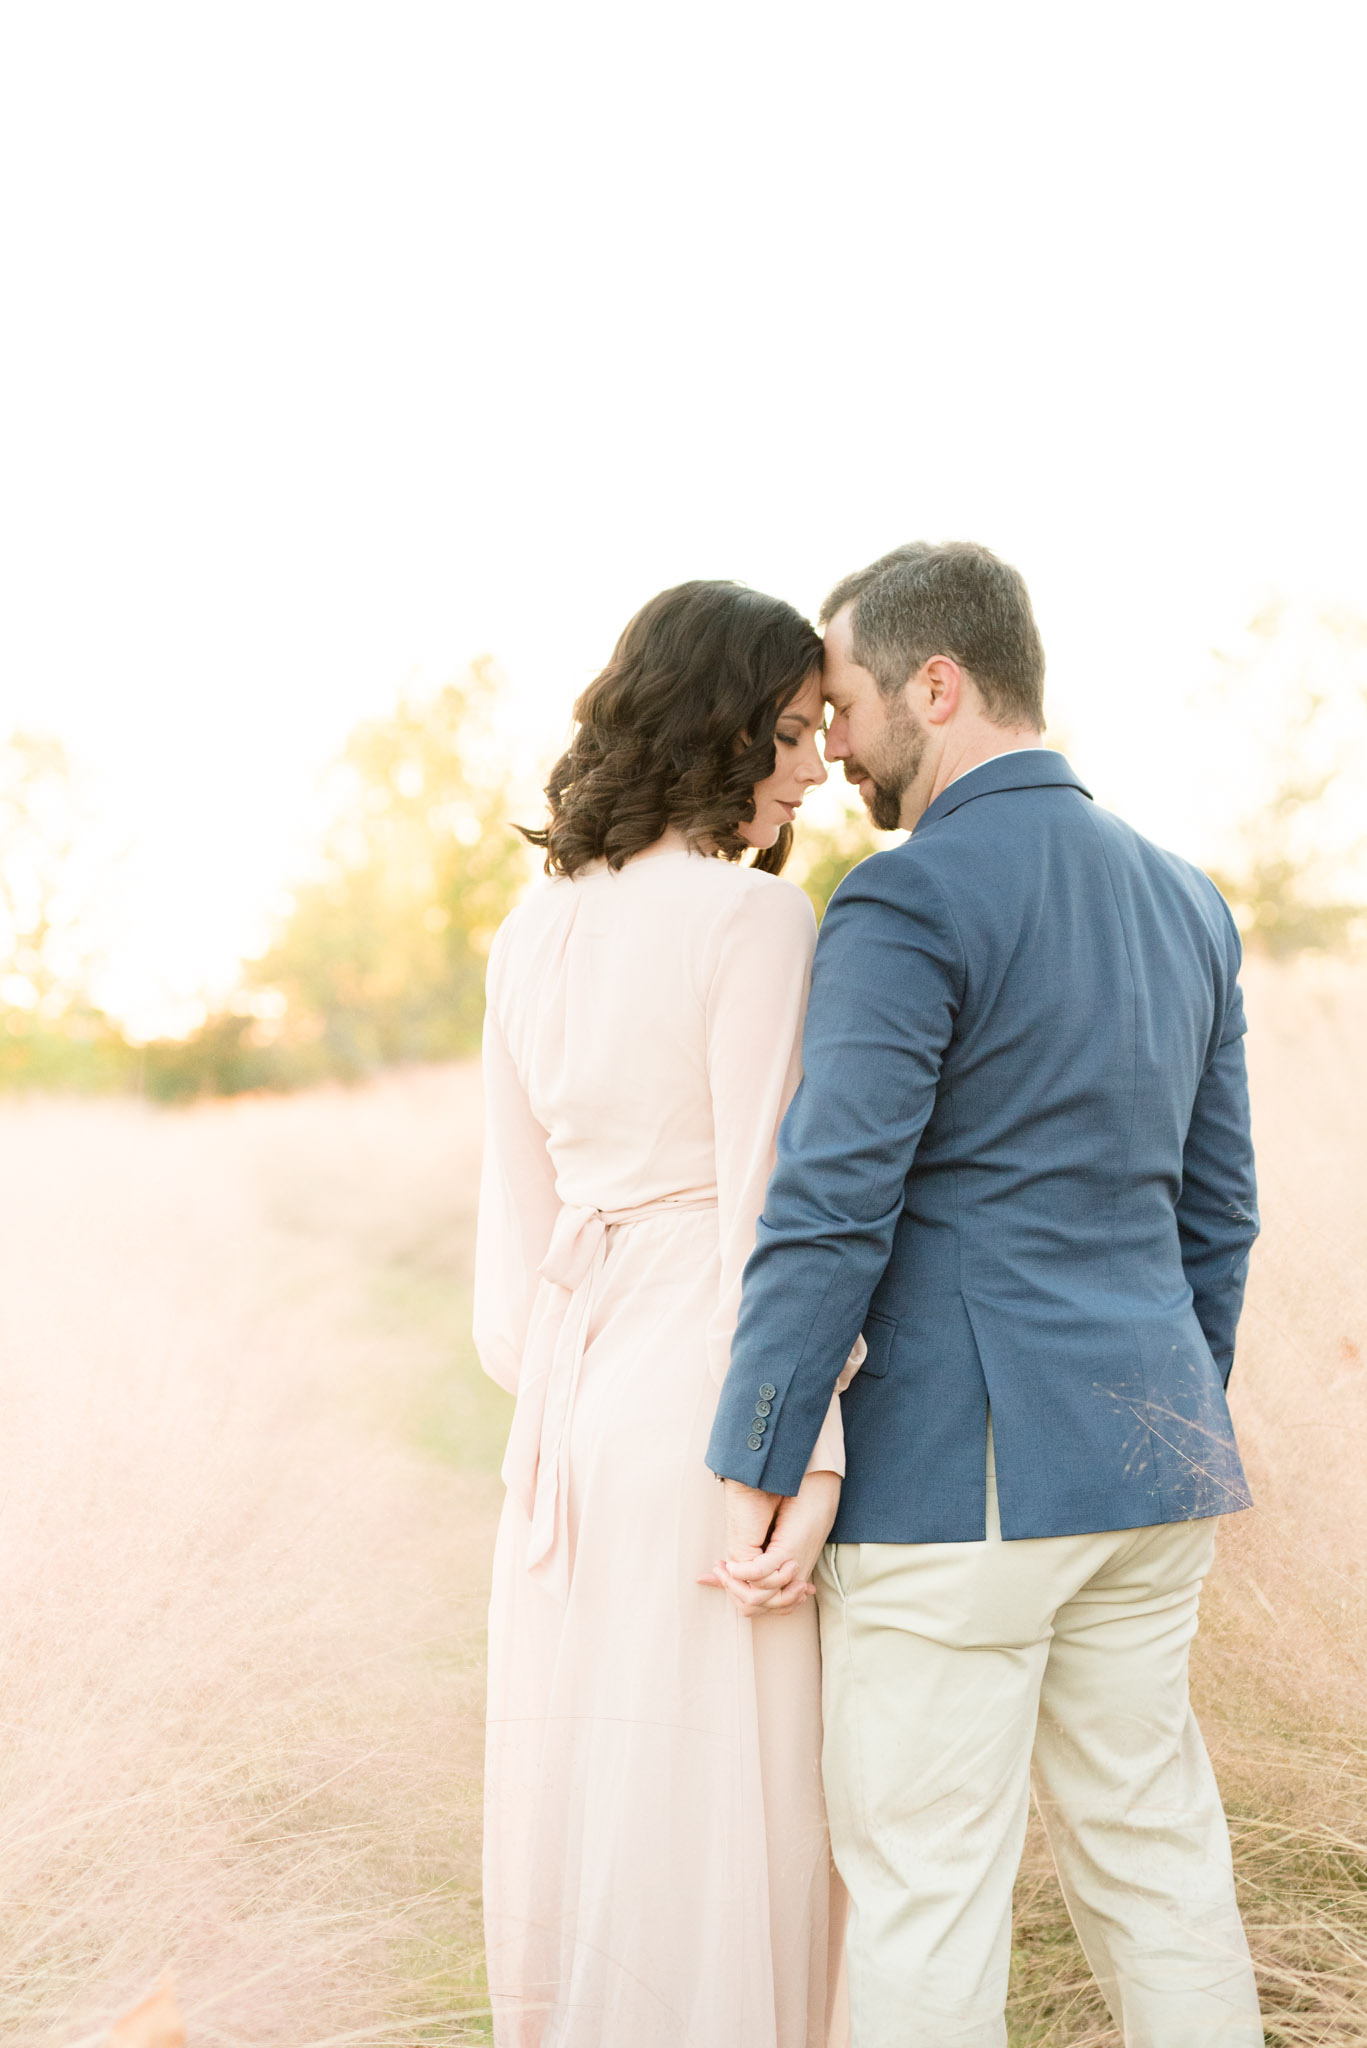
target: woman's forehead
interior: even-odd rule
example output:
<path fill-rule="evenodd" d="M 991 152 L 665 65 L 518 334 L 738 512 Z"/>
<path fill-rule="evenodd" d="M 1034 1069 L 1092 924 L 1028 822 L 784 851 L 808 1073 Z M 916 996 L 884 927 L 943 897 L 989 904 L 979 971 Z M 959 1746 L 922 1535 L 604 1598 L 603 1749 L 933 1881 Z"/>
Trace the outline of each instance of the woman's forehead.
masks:
<path fill-rule="evenodd" d="M 801 687 L 783 708 L 780 717 L 800 718 L 809 723 L 816 723 L 822 715 L 824 704 L 821 670 L 813 670 Z"/>

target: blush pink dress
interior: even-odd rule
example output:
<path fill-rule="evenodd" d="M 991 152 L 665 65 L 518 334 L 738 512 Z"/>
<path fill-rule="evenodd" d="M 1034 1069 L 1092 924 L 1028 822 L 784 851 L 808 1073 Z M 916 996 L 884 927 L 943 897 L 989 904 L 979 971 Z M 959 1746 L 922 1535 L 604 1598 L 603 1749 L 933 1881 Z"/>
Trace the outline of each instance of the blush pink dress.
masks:
<path fill-rule="evenodd" d="M 484 1369 L 516 1396 L 491 1602 L 485 1856 L 488 1973 L 498 2048 L 835 2048 L 844 2041 L 843 1895 L 830 1861 L 820 1775 L 820 1670 L 815 1608 L 746 1622 L 722 1592 L 695 1582 L 723 1551 L 723 1490 L 704 1465 L 705 1448 L 780 1119 L 794 1086 L 815 926 L 806 898 L 785 881 L 679 850 L 643 854 L 615 875 L 602 866 L 539 887 L 502 926 L 491 954 L 484 1062 L 488 1120 L 477 1251 L 476 1338 Z M 844 1471 L 837 1401 L 811 1466 Z"/>

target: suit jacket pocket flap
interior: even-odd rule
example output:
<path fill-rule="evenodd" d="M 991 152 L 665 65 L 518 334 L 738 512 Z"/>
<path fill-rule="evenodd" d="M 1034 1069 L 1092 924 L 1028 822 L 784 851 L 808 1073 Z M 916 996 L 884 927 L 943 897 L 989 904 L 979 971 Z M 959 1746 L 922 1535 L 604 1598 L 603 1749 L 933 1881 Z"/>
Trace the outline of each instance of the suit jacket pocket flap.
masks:
<path fill-rule="evenodd" d="M 898 1326 L 896 1320 L 877 1314 L 870 1314 L 866 1318 L 863 1330 L 867 1353 L 861 1368 L 861 1375 L 867 1377 L 884 1377 L 888 1371 L 892 1341 Z"/>

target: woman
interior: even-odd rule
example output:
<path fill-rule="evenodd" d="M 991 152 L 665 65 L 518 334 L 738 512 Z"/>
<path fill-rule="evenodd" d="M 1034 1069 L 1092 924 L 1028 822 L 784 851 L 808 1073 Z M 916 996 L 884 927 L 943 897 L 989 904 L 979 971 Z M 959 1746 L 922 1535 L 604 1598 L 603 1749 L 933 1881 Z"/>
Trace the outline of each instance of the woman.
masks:
<path fill-rule="evenodd" d="M 703 1456 L 781 1116 L 794 1088 L 815 924 L 805 897 L 778 877 L 805 792 L 823 781 L 819 639 L 789 605 L 729 583 L 690 583 L 655 597 L 628 625 L 609 665 L 577 703 L 575 736 L 548 783 L 549 824 L 532 838 L 553 877 L 506 920 L 491 951 L 485 1061 L 488 1119 L 477 1260 L 476 1339 L 485 1370 L 516 1396 L 491 1604 L 485 1880 L 488 1963 L 497 2048 L 823 2048 L 844 2037 L 839 1965 L 844 1903 L 830 1864 L 819 1778 L 819 1645 L 808 1575 L 834 1514 L 844 1456 L 836 1401 L 798 1499 L 805 1570 L 752 1621 L 722 1595 L 722 1493 Z"/>

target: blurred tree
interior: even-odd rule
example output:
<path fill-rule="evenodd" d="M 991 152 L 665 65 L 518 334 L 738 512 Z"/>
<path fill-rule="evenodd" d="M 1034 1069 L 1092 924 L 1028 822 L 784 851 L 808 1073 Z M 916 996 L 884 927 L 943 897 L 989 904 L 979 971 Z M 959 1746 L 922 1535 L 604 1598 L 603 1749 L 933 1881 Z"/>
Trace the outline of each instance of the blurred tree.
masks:
<path fill-rule="evenodd" d="M 1320 858 L 1306 858 L 1299 848 L 1304 820 L 1323 798 L 1331 780 L 1325 776 L 1298 777 L 1292 769 L 1273 796 L 1243 828 L 1232 868 L 1211 867 L 1211 876 L 1232 907 L 1246 944 L 1280 958 L 1305 950 L 1337 950 L 1350 943 L 1367 914 L 1367 905 L 1344 900 L 1334 885 L 1329 863 Z"/>
<path fill-rule="evenodd" d="M 84 991 L 86 963 L 79 936 L 80 914 L 84 906 L 77 852 L 77 806 L 70 764 L 61 743 L 51 736 L 15 731 L 0 746 L 0 967 L 6 1004 L 54 1020 Z"/>
<path fill-rule="evenodd" d="M 797 827 L 792 851 L 784 870 L 785 877 L 797 882 L 810 897 L 819 921 L 838 883 L 860 861 L 883 846 L 895 843 L 893 836 L 874 831 L 861 804 L 856 800 L 836 815 L 804 817 Z"/>
<path fill-rule="evenodd" d="M 186 1102 L 205 1095 L 234 1095 L 258 1089 L 283 1088 L 326 1076 L 322 1063 L 300 1063 L 260 1032 L 250 1011 L 230 1010 L 213 1015 L 182 1039 L 155 1039 L 132 1051 L 133 1078 L 139 1091 L 160 1102 Z"/>
<path fill-rule="evenodd" d="M 60 742 L 51 736 L 17 730 L 0 744 L 0 1084 L 75 1088 L 111 1086 L 128 1073 L 128 1050 L 118 1032 L 90 995 L 94 965 L 92 913 L 101 878 L 100 858 L 91 845 L 70 762 Z"/>
<path fill-rule="evenodd" d="M 1213 708 L 1220 721 L 1219 749 L 1245 792 L 1241 812 L 1210 872 L 1232 906 L 1249 945 L 1276 956 L 1343 947 L 1367 922 L 1367 621 L 1337 609 L 1271 604 L 1252 622 L 1244 647 L 1223 659 L 1224 674 L 1213 695 Z"/>
<path fill-rule="evenodd" d="M 484 962 L 493 933 L 530 878 L 526 848 L 510 827 L 505 751 L 492 725 L 498 680 L 487 658 L 428 700 L 403 699 L 393 716 L 358 726 L 348 743 L 338 777 L 338 800 L 317 875 L 300 886 L 270 950 L 248 969 L 249 1015 L 230 1030 L 217 1019 L 219 1061 L 256 1049 L 281 1079 L 305 1080 L 328 1074 L 351 1077 L 392 1062 L 438 1059 L 466 1053 L 477 1046 L 483 1011 Z"/>

